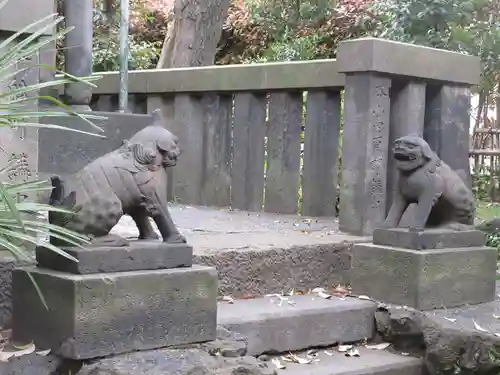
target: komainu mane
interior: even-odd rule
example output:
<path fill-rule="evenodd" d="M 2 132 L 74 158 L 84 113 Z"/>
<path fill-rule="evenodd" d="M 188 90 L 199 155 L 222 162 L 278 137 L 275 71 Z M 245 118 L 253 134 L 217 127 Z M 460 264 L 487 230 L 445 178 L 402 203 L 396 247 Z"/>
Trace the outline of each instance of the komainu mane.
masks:
<path fill-rule="evenodd" d="M 418 229 L 429 227 L 443 227 L 458 224 L 472 226 L 474 222 L 475 210 L 475 202 L 473 194 L 465 182 L 465 173 L 453 170 L 436 155 L 425 140 L 416 135 L 409 135 L 394 140 L 393 155 L 396 167 L 399 173 L 399 179 L 392 206 L 383 227 L 398 227 L 402 216 L 410 204 L 415 203 L 417 206 L 411 227 Z"/>
<path fill-rule="evenodd" d="M 93 245 L 126 246 L 129 242 L 117 235 L 110 235 L 111 230 L 125 214 L 132 217 L 139 231 L 139 239 L 158 239 L 149 218 L 152 217 L 161 235 L 164 242 L 175 243 L 187 242 L 176 227 L 170 215 L 167 204 L 167 168 L 175 166 L 180 152 L 177 138 L 163 126 L 163 120 L 159 109 L 152 112 L 153 119 L 152 124 L 139 131 L 119 148 L 97 159 L 69 178 L 63 181 L 58 176 L 52 177 L 53 190 L 50 199 L 50 204 L 70 209 L 73 214 L 51 212 L 48 221 L 90 236 Z M 51 236 L 51 242 L 57 243 L 57 239 Z"/>

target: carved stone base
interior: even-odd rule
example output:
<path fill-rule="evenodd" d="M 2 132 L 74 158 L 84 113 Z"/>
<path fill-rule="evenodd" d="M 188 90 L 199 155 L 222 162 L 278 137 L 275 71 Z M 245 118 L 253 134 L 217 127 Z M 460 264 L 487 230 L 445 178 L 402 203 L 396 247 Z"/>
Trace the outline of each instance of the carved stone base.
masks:
<path fill-rule="evenodd" d="M 71 359 L 87 359 L 140 350 L 146 350 L 169 346 L 216 340 L 217 294 L 217 273 L 214 268 L 203 266 L 185 268 L 77 275 L 32 267 L 16 269 L 13 273 L 13 337 L 16 342 L 34 342 L 38 348 L 51 350 L 54 354 Z M 36 281 L 50 310 L 45 309 L 31 281 L 26 272 L 30 272 Z"/>
<path fill-rule="evenodd" d="M 457 232 L 441 230 L 426 230 L 419 233 L 401 229 L 388 229 L 374 232 L 374 241 L 380 244 L 356 244 L 353 249 L 351 275 L 351 284 L 353 293 L 367 295 L 374 299 L 391 304 L 405 305 L 422 310 L 457 307 L 463 305 L 489 302 L 495 299 L 495 288 L 497 249 L 482 246 L 485 236 L 480 237 L 475 231 L 468 232 Z M 463 246 L 450 248 L 450 245 Z"/>
<path fill-rule="evenodd" d="M 107 272 L 116 272 L 144 270 L 166 269 L 180 267 L 188 267 L 192 266 L 193 250 L 192 246 L 185 244 L 171 244 L 162 242 L 158 240 L 131 240 L 129 246 L 121 247 L 92 247 L 88 249 L 73 247 L 64 248 L 65 251 L 77 259 L 78 263 L 73 261 L 45 248 L 40 247 L 36 249 L 36 259 L 39 267 L 76 274 L 87 274 Z"/>

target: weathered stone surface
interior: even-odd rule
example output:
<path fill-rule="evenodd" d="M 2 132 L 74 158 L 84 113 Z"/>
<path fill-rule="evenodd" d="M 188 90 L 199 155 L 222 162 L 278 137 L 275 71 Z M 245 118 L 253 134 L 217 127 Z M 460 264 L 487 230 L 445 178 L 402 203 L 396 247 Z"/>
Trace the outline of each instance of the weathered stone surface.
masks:
<path fill-rule="evenodd" d="M 216 334 L 217 297 L 217 275 L 213 268 L 201 266 L 164 270 L 140 271 L 85 275 L 74 275 L 32 267 L 17 269 L 13 272 L 13 338 L 24 343 L 33 340 L 39 348 L 51 348 L 52 352 L 65 358 L 76 359 L 92 358 L 136 350 L 145 350 L 161 347 L 213 340 Z M 26 272 L 30 272 L 36 281 L 49 307 L 49 312 L 45 309 Z"/>
<path fill-rule="evenodd" d="M 373 235 L 373 243 L 376 245 L 384 245 L 417 250 L 436 249 L 459 247 L 463 248 L 468 247 L 473 247 L 484 246 L 485 242 L 485 235 L 481 231 L 475 230 L 458 231 L 447 229 L 426 229 L 423 231 L 411 231 L 406 228 L 394 228 L 392 229 L 375 229 Z"/>
<path fill-rule="evenodd" d="M 27 265 L 31 265 L 35 263 L 34 258 L 32 264 L 22 263 L 18 262 L 9 252 L 4 250 L 5 251 L 0 251 L 0 327 L 7 327 L 11 325 L 12 311 L 12 302 L 11 298 L 12 288 L 12 270 L 17 266 L 22 264 Z"/>
<path fill-rule="evenodd" d="M 56 356 L 51 355 L 43 356 L 33 353 L 31 354 L 12 358 L 7 362 L 0 362 L 0 374 L 5 375 L 53 375 L 59 373 L 56 371 L 62 368 L 64 360 Z"/>
<path fill-rule="evenodd" d="M 332 345 L 339 342 L 355 342 L 372 336 L 373 330 L 373 314 L 376 307 L 372 302 L 355 299 L 342 300 L 336 297 L 328 300 L 310 295 L 298 295 L 288 298 L 295 303 L 290 304 L 285 301 L 280 306 L 278 300 L 270 301 L 269 297 L 259 298 L 248 300 L 237 300 L 234 304 L 220 303 L 218 313 L 218 323 L 232 331 L 240 333 L 248 337 L 248 355 L 256 355 L 271 352 L 280 352 L 304 349 L 311 347 Z"/>
<path fill-rule="evenodd" d="M 457 374 L 494 375 L 500 373 L 500 365 L 497 354 L 500 349 L 500 338 L 493 335 L 494 327 L 486 322 L 499 324 L 492 314 L 500 312 L 500 303 L 497 301 L 489 303 L 450 310 L 437 310 L 426 312 L 415 310 L 411 308 L 397 306 L 380 309 L 376 314 L 377 329 L 385 340 L 394 344 L 396 350 L 418 354 L 423 356 L 427 373 L 431 375 L 453 375 Z M 490 332 L 480 332 L 474 325 L 474 321 L 482 328 Z"/>
<path fill-rule="evenodd" d="M 39 267 L 65 272 L 76 274 L 86 274 L 116 272 L 145 270 L 166 269 L 180 267 L 188 267 L 192 266 L 193 250 L 192 246 L 185 244 L 170 244 L 155 240 L 142 240 L 138 241 L 130 241 L 130 246 L 120 247 L 93 247 L 89 249 L 72 247 L 64 248 L 66 252 L 76 258 L 79 262 L 75 262 L 58 254 L 51 250 L 41 247 L 36 248 L 36 258 Z"/>
<path fill-rule="evenodd" d="M 364 294 L 381 301 L 414 307 L 422 310 L 458 306 L 465 304 L 475 304 L 492 301 L 495 295 L 495 286 L 497 249 L 485 247 L 477 247 L 446 249 L 414 250 L 369 244 L 358 244 L 353 247 L 351 278 L 353 293 L 358 294 Z"/>
<path fill-rule="evenodd" d="M 100 360 L 91 364 L 85 365 L 77 375 L 102 375 L 106 374 L 121 375 L 196 375 L 276 375 L 277 373 L 272 363 L 261 362 L 253 357 L 248 357 L 227 358 L 219 356 L 213 356 L 198 347 L 188 349 L 167 349 L 133 353 Z"/>
<path fill-rule="evenodd" d="M 224 357 L 237 357 L 246 355 L 247 351 L 247 346 L 248 338 L 245 336 L 239 333 L 231 331 L 224 327 L 218 324 L 217 329 L 217 339 L 200 345 L 201 348 L 205 350 L 212 355 L 220 355 Z"/>
<path fill-rule="evenodd" d="M 339 210 L 339 224 L 342 231 L 358 235 L 369 235 L 384 221 L 386 212 L 387 182 L 387 154 L 389 146 L 390 116 L 390 109 L 391 101 L 390 96 L 391 78 L 369 73 L 353 73 L 346 75 L 346 84 L 344 98 L 344 119 L 345 123 L 342 144 L 342 175 Z"/>

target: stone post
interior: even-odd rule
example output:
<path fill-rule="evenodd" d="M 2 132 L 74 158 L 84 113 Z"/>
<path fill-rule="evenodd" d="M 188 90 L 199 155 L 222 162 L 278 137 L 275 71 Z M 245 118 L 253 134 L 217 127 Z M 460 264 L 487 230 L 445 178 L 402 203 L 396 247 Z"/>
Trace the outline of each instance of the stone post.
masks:
<path fill-rule="evenodd" d="M 413 133 L 423 136 L 424 127 L 426 92 L 426 82 L 411 80 L 394 82 L 391 91 L 391 111 L 388 162 L 388 171 L 386 208 L 388 212 L 392 203 L 395 190 L 397 186 L 398 176 L 396 169 L 394 165 L 394 160 L 391 156 L 391 148 L 395 139 Z M 402 220 L 407 220 L 408 215 L 412 215 L 413 210 L 409 210 Z"/>
<path fill-rule="evenodd" d="M 427 97 L 425 123 L 424 137 L 432 148 L 439 155 L 442 160 L 455 170 L 461 170 L 465 176 L 470 188 L 472 185 L 472 181 L 469 162 L 470 114 L 470 91 L 467 86 L 461 85 L 439 84 L 429 88 Z"/>
<path fill-rule="evenodd" d="M 66 27 L 75 27 L 65 36 L 65 71 L 69 74 L 79 77 L 88 76 L 92 74 L 92 49 L 93 27 L 93 2 L 90 0 L 64 0 L 64 12 Z M 90 110 L 89 106 L 92 95 L 92 90 L 90 86 L 80 83 L 70 83 L 65 86 L 64 93 L 65 103 L 79 110 Z"/>
<path fill-rule="evenodd" d="M 342 181 L 340 193 L 340 230 L 361 235 L 368 234 L 385 219 L 386 203 L 387 163 L 387 153 L 389 138 L 390 99 L 389 94 L 391 80 L 386 77 L 369 73 L 355 73 L 346 75 L 346 81 L 344 101 L 344 125 L 342 161 Z"/>

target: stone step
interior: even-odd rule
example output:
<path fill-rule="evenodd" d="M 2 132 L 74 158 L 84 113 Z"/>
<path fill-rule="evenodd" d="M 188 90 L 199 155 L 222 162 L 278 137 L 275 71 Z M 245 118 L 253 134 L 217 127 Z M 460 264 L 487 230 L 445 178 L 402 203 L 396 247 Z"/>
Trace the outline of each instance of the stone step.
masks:
<path fill-rule="evenodd" d="M 422 360 L 412 357 L 399 355 L 384 351 L 380 351 L 365 349 L 359 349 L 360 357 L 347 357 L 342 353 L 330 351 L 331 356 L 326 354 L 322 351 L 318 351 L 317 361 L 310 364 L 299 364 L 280 361 L 287 368 L 278 371 L 278 375 L 403 375 L 423 375 L 423 367 Z"/>
<path fill-rule="evenodd" d="M 374 314 L 376 307 L 374 303 L 356 298 L 345 298 L 331 297 L 331 299 L 324 299 L 315 294 L 290 296 L 280 302 L 279 297 L 266 297 L 244 300 L 235 300 L 234 303 L 220 302 L 218 308 L 218 323 L 232 331 L 240 333 L 248 337 L 248 355 L 259 355 L 263 353 L 278 353 L 292 351 L 321 346 L 329 346 L 339 343 L 350 343 L 372 338 L 374 331 Z"/>

